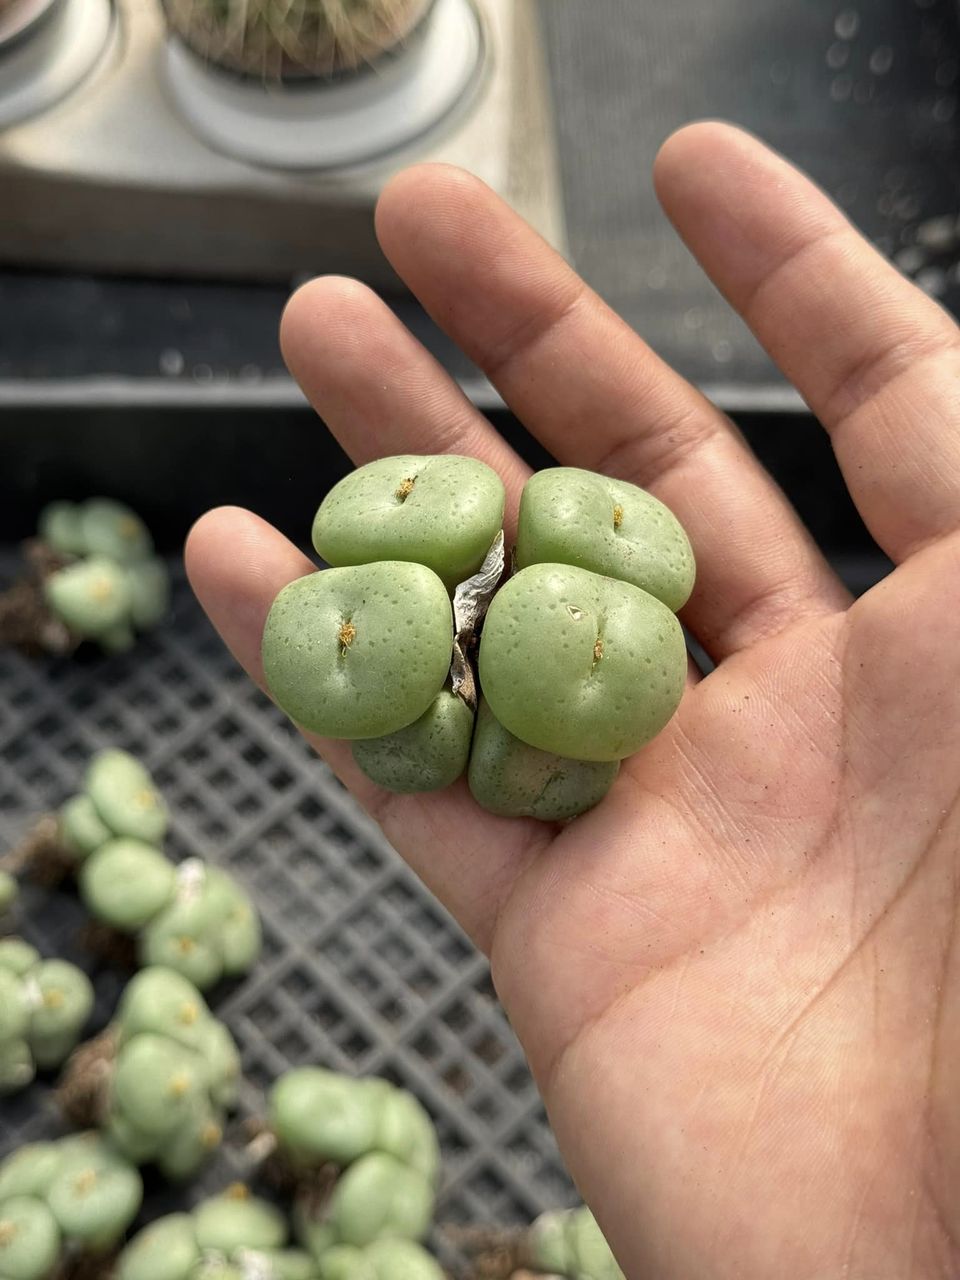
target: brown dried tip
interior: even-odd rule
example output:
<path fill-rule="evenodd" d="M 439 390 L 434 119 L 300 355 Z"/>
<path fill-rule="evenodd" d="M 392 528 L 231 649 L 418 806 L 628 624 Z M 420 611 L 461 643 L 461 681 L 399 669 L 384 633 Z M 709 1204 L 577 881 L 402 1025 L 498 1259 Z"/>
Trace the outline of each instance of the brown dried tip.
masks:
<path fill-rule="evenodd" d="M 596 640 L 593 652 L 593 662 L 595 666 L 603 658 L 604 647 L 602 638 L 598 636 Z"/>
<path fill-rule="evenodd" d="M 76 1050 L 68 1059 L 56 1092 L 56 1101 L 64 1117 L 76 1127 L 84 1129 L 100 1127 L 106 1116 L 110 1085 L 117 1048 L 115 1035 L 108 1029 Z"/>
<path fill-rule="evenodd" d="M 613 519 L 614 529 L 618 529 L 621 527 L 623 519 L 623 509 L 621 505 L 618 504 L 614 506 Z"/>
<path fill-rule="evenodd" d="M 413 490 L 414 488 L 416 477 L 411 478 L 405 478 L 398 487 L 395 492 L 395 496 L 398 502 L 403 503 Z"/>
<path fill-rule="evenodd" d="M 85 950 L 115 968 L 127 970 L 132 970 L 138 967 L 138 959 L 136 942 L 134 938 L 121 932 L 102 922 L 90 921 L 84 926 L 81 936 L 81 942 Z"/>
<path fill-rule="evenodd" d="M 22 544 L 27 567 L 25 575 L 0 594 L 0 646 L 15 648 L 31 657 L 43 654 L 64 655 L 73 651 L 80 642 L 47 607 L 43 592 L 43 581 L 71 561 L 36 539 Z"/>
<path fill-rule="evenodd" d="M 352 621 L 346 620 L 341 625 L 338 632 L 338 638 L 341 656 L 345 656 L 346 652 L 356 638 L 357 630 Z"/>
<path fill-rule="evenodd" d="M 59 823 L 56 815 L 48 814 L 37 821 L 20 843 L 0 858 L 0 868 L 13 874 L 22 870 L 32 879 L 51 888 L 61 882 L 73 869 L 74 859 L 60 842 Z"/>
<path fill-rule="evenodd" d="M 443 1234 L 469 1257 L 470 1265 L 466 1280 L 508 1280 L 528 1274 L 524 1269 L 528 1264 L 525 1247 L 526 1235 L 524 1231 L 479 1227 L 443 1227 Z"/>
<path fill-rule="evenodd" d="M 115 1264 L 116 1254 L 90 1253 L 84 1253 L 65 1257 L 51 1276 L 51 1280 L 111 1280 L 116 1275 Z"/>

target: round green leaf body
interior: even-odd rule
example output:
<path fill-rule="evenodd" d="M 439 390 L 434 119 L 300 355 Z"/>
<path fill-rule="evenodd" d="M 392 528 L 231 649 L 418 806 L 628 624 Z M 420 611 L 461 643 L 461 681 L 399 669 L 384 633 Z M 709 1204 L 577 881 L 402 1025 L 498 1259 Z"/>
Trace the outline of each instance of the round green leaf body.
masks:
<path fill-rule="evenodd" d="M 199 1261 L 200 1253 L 196 1240 L 192 1215 L 178 1212 L 158 1219 L 138 1233 L 120 1254 L 117 1265 L 117 1280 L 188 1280 L 191 1269 Z"/>
<path fill-rule="evenodd" d="M 63 806 L 59 814 L 59 838 L 64 847 L 80 861 L 113 838 L 114 833 L 101 819 L 89 794 L 83 793 L 74 797 Z"/>
<path fill-rule="evenodd" d="M 0 969 L 5 969 L 18 976 L 22 977 L 40 961 L 41 957 L 39 952 L 32 946 L 19 937 L 6 937 L 0 939 Z"/>
<path fill-rule="evenodd" d="M 51 549 L 63 555 L 76 556 L 86 555 L 88 549 L 84 539 L 80 517 L 80 509 L 77 503 L 66 501 L 54 501 L 43 508 L 38 519 L 38 537 Z"/>
<path fill-rule="evenodd" d="M 17 901 L 19 894 L 19 884 L 15 876 L 5 871 L 0 870 L 0 917 L 9 910 Z"/>
<path fill-rule="evenodd" d="M 219 924 L 202 896 L 192 900 L 175 900 L 146 927 L 140 937 L 138 947 L 141 964 L 166 967 L 179 973 L 202 991 L 210 990 L 223 975 L 223 956 Z"/>
<path fill-rule="evenodd" d="M 130 650 L 135 645 L 135 634 L 129 623 L 125 621 L 97 635 L 96 639 L 101 648 L 108 654 L 121 654 Z"/>
<path fill-rule="evenodd" d="M 436 574 L 424 566 L 393 561 L 318 572 L 292 582 L 281 591 L 270 610 L 263 635 L 262 652 L 266 681 L 279 706 L 299 725 L 320 735 L 349 739 L 380 737 L 407 726 L 423 715 L 446 680 L 451 659 L 453 634 L 452 609 L 445 587 Z"/>
<path fill-rule="evenodd" d="M 178 973 L 168 968 L 156 966 L 141 970 L 127 985 L 119 1005 L 116 1020 L 122 1043 L 143 1032 L 150 1032 L 169 1037 L 185 1047 L 203 1051 L 206 1046 L 209 1026 L 213 1020 L 206 1002 L 195 985 Z"/>
<path fill-rule="evenodd" d="M 49 1208 L 39 1200 L 28 1197 L 15 1197 L 0 1205 L 0 1275 L 6 1280 L 46 1280 L 58 1259 L 61 1242 L 60 1232 L 55 1219 Z"/>
<path fill-rule="evenodd" d="M 30 1019 L 30 1003 L 25 980 L 7 969 L 0 969 L 0 1043 L 24 1038 L 28 1028 Z"/>
<path fill-rule="evenodd" d="M 107 1118 L 103 1128 L 103 1133 L 120 1156 L 138 1166 L 152 1161 L 157 1155 L 163 1144 L 163 1139 L 155 1134 L 146 1133 L 129 1120 L 125 1115 L 115 1109 Z"/>
<path fill-rule="evenodd" d="M 30 980 L 36 984 L 40 998 L 31 1011 L 28 1039 L 39 1067 L 46 1069 L 56 1066 L 75 1044 L 92 1012 L 94 1003 L 94 991 L 88 976 L 75 966 L 57 958 L 41 962 L 30 974 Z M 51 1056 L 52 1045 L 67 1046 L 62 1056 Z"/>
<path fill-rule="evenodd" d="M 365 1261 L 371 1266 L 376 1280 L 444 1280 L 444 1273 L 439 1264 L 423 1247 L 413 1241 L 400 1239 L 378 1240 L 364 1250 Z"/>
<path fill-rule="evenodd" d="M 107 1248 L 122 1236 L 140 1208 L 143 1190 L 140 1174 L 132 1167 L 115 1159 L 109 1163 L 63 1170 L 54 1180 L 47 1195 L 47 1202 L 58 1223 L 64 1238 L 98 1249 Z"/>
<path fill-rule="evenodd" d="M 129 1122 L 144 1133 L 161 1137 L 171 1135 L 188 1122 L 195 1111 L 198 1101 L 206 1096 L 206 1067 L 199 1055 L 167 1038 L 144 1032 L 124 1044 L 116 1059 L 113 1083 L 113 1103 Z"/>
<path fill-rule="evenodd" d="M 619 772 L 619 761 L 578 761 L 533 747 L 517 738 L 501 725 L 484 698 L 480 704 L 468 775 L 471 792 L 479 805 L 490 812 L 505 817 L 528 817 L 546 821 L 559 821 L 571 818 L 595 806 L 608 792 Z"/>
<path fill-rule="evenodd" d="M 95 917 L 122 931 L 132 933 L 142 929 L 163 910 L 173 897 L 176 886 L 175 869 L 162 853 L 142 841 L 128 838 L 117 838 L 110 841 L 88 857 L 80 869 L 79 886 L 85 903 Z"/>
<path fill-rule="evenodd" d="M 346 1169 L 337 1183 L 331 1199 L 328 1216 L 339 1240 L 344 1243 L 364 1246 L 380 1238 L 422 1239 L 429 1231 L 435 1200 L 432 1184 L 421 1174 L 387 1154 L 375 1153 L 363 1157 Z"/>
<path fill-rule="evenodd" d="M 136 758 L 119 749 L 110 749 L 96 754 L 88 769 L 85 781 L 85 789 L 102 821 L 115 835 L 131 837 L 156 846 L 164 839 L 169 823 L 169 814 L 165 803 L 154 785 L 150 774 Z"/>
<path fill-rule="evenodd" d="M 440 1166 L 440 1148 L 435 1128 L 430 1117 L 417 1098 L 407 1091 L 399 1088 L 391 1088 L 384 1096 L 380 1109 L 377 1134 L 377 1148 L 415 1169 L 433 1183 L 437 1178 Z"/>
<path fill-rule="evenodd" d="M 529 478 L 521 496 L 515 557 L 518 569 L 540 563 L 568 564 L 633 584 L 657 598 L 674 612 L 685 604 L 692 590 L 695 576 L 694 558 L 687 535 L 673 513 L 649 493 L 629 483 L 576 468 L 557 467 L 540 471 Z"/>
<path fill-rule="evenodd" d="M 473 730 L 473 713 L 460 697 L 445 689 L 439 693 L 421 717 L 408 726 L 383 737 L 355 741 L 352 748 L 354 759 L 368 778 L 388 790 L 402 794 L 437 791 L 453 784 L 466 770 Z"/>
<path fill-rule="evenodd" d="M 133 564 L 150 556 L 153 550 L 153 540 L 141 518 L 125 504 L 107 498 L 93 498 L 82 504 L 79 518 L 84 542 L 89 554 L 103 556 L 123 565 Z"/>
<path fill-rule="evenodd" d="M 271 1126 L 282 1148 L 308 1164 L 334 1163 L 345 1166 L 374 1148 L 377 1120 L 376 1098 L 362 1083 L 319 1068 L 305 1067 L 288 1072 L 278 1080 L 271 1091 L 269 1103 Z"/>
<path fill-rule="evenodd" d="M 318 510 L 313 527 L 313 541 L 318 554 L 332 566 L 349 566 L 384 561 L 414 562 L 431 568 L 450 590 L 477 572 L 502 525 L 505 495 L 499 476 L 481 461 L 458 455 L 420 456 L 407 455 L 380 459 L 355 470 L 332 489 Z"/>
<path fill-rule="evenodd" d="M 486 618 L 479 654 L 480 685 L 495 716 L 509 731 L 534 747 L 576 760 L 613 761 L 633 754 L 664 727 L 678 707 L 685 683 L 687 664 L 683 632 L 672 611 L 640 588 L 569 566 L 542 564 L 523 569 L 495 595 Z"/>
<path fill-rule="evenodd" d="M 124 623 L 128 617 L 130 605 L 129 588 L 124 570 L 112 561 L 99 557 L 91 557 L 56 571 L 44 580 L 43 591 L 47 606 L 74 634 L 83 638 L 97 638 Z"/>
<path fill-rule="evenodd" d="M 529 1248 L 533 1263 L 541 1270 L 584 1280 L 623 1280 L 623 1275 L 591 1211 L 585 1205 L 572 1210 L 548 1212 L 535 1221 L 530 1233 Z"/>
<path fill-rule="evenodd" d="M 155 1163 L 166 1178 L 172 1181 L 182 1181 L 192 1178 L 202 1166 L 220 1146 L 223 1136 L 222 1114 L 206 1096 L 195 1100 L 188 1114 L 171 1135 L 164 1141 L 154 1157 Z"/>
<path fill-rule="evenodd" d="M 12 1095 L 27 1087 L 33 1081 L 36 1069 L 33 1057 L 27 1042 L 21 1039 L 0 1040 L 0 1097 Z"/>
<path fill-rule="evenodd" d="M 152 558 L 128 567 L 127 573 L 130 596 L 130 614 L 134 626 L 141 631 L 149 630 L 158 625 L 167 615 L 170 603 L 170 584 L 168 571 L 163 561 L 157 558 Z"/>
<path fill-rule="evenodd" d="M 232 1035 L 224 1024 L 211 1017 L 206 1025 L 200 1051 L 207 1065 L 210 1094 L 215 1105 L 229 1110 L 236 1104 L 241 1074 L 240 1056 Z"/>
<path fill-rule="evenodd" d="M 61 1166 L 61 1158 L 56 1142 L 38 1142 L 25 1145 L 14 1152 L 0 1164 L 0 1204 L 14 1196 L 25 1196 L 44 1199 Z"/>
<path fill-rule="evenodd" d="M 365 1251 L 351 1245 L 336 1245 L 320 1255 L 317 1264 L 319 1280 L 378 1280 L 372 1263 L 368 1259 Z"/>
<path fill-rule="evenodd" d="M 240 886 L 222 872 L 218 872 L 230 885 L 232 892 L 220 919 L 220 946 L 224 974 L 229 977 L 243 976 L 251 970 L 259 958 L 262 948 L 262 931 L 259 916 L 250 898 Z"/>
<path fill-rule="evenodd" d="M 279 1249 L 286 1243 L 288 1235 L 286 1219 L 280 1211 L 264 1200 L 251 1196 L 240 1197 L 227 1193 L 203 1202 L 194 1212 L 194 1222 L 197 1242 L 202 1250 L 217 1251 L 231 1258 L 241 1248 L 253 1250 Z"/>

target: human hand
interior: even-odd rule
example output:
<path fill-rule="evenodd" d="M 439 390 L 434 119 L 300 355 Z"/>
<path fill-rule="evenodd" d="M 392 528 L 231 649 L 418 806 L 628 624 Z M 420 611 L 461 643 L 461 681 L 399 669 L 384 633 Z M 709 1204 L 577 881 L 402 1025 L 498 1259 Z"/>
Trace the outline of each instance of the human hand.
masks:
<path fill-rule="evenodd" d="M 492 817 L 476 808 L 463 781 L 443 794 L 404 798 L 380 792 L 357 771 L 345 744 L 315 743 L 401 852 L 490 956 L 497 988 L 528 1055 L 567 1161 L 630 1278 L 742 1280 L 955 1276 L 960 1268 L 960 1105 L 960 952 L 957 948 L 960 726 L 960 345 L 953 321 L 889 267 L 811 184 L 754 141 L 729 126 L 693 125 L 668 141 L 655 166 L 659 194 L 678 231 L 829 430 L 851 493 L 875 539 L 899 567 L 854 605 L 774 485 L 721 414 L 658 359 L 539 239 L 475 179 L 443 167 L 410 169 L 383 194 L 377 222 L 387 256 L 437 321 L 489 375 L 515 413 L 560 462 L 613 474 L 653 490 L 683 521 L 697 554 L 699 582 L 682 618 L 719 666 L 705 680 L 693 676 L 677 717 L 655 741 L 629 762 L 601 806 L 562 829 Z M 320 414 L 358 464 L 383 454 L 453 452 L 475 454 L 501 472 L 514 515 L 525 467 L 380 300 L 356 282 L 321 278 L 292 298 L 281 330 L 286 359 Z M 314 568 L 291 543 L 252 514 L 228 508 L 207 514 L 190 533 L 186 562 L 196 593 L 237 658 L 261 685 L 260 636 L 269 605 L 284 584 Z"/>

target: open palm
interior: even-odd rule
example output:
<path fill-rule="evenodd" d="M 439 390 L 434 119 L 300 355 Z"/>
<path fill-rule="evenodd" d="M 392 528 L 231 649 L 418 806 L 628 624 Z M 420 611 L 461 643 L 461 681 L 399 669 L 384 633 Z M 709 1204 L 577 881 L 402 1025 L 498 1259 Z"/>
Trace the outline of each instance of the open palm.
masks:
<path fill-rule="evenodd" d="M 561 462 L 607 472 L 648 487 L 679 514 L 698 554 L 698 586 L 682 617 L 719 666 L 706 679 L 694 677 L 672 726 L 629 763 L 602 806 L 561 830 L 482 814 L 462 783 L 440 796 L 397 798 L 378 791 L 358 774 L 342 744 L 317 744 L 400 850 L 490 955 L 498 990 L 529 1056 L 568 1163 L 631 1280 L 955 1276 L 960 1268 L 960 952 L 955 949 L 960 841 L 960 345 L 954 323 L 886 265 L 812 185 L 752 139 L 723 125 L 696 125 L 674 136 L 657 161 L 658 191 L 679 232 L 830 431 L 850 489 L 871 531 L 899 568 L 854 606 L 784 500 L 723 416 L 643 345 L 528 228 L 477 181 L 449 168 L 414 168 L 391 183 L 378 210 L 381 240 L 396 269 L 448 333 L 483 367 L 518 416 Z M 282 334 L 287 361 L 326 422 L 358 463 L 386 453 L 450 451 L 477 455 L 501 471 L 514 513 L 524 466 L 381 302 L 358 283 L 326 278 L 301 289 L 287 309 Z M 187 564 L 198 595 L 238 659 L 260 681 L 259 640 L 267 609 L 281 586 L 312 567 L 288 541 L 253 515 L 230 508 L 209 513 L 190 534 Z"/>

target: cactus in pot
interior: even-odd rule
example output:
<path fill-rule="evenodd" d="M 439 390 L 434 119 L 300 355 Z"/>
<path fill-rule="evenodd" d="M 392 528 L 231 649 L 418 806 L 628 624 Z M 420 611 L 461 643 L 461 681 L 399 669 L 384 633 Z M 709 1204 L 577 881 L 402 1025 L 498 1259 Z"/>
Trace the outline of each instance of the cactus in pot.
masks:
<path fill-rule="evenodd" d="M 232 71 L 266 80 L 315 78 L 357 69 L 398 46 L 407 38 L 431 6 L 432 0 L 161 0 L 169 28 L 202 58 Z"/>

